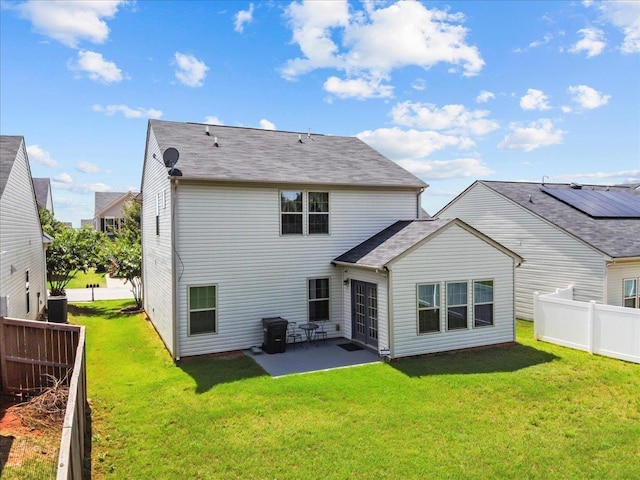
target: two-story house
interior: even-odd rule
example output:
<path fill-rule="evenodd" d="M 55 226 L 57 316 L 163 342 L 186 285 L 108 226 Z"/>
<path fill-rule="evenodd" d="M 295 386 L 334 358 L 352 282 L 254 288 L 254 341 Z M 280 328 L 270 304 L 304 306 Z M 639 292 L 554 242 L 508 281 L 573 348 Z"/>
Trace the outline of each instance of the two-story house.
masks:
<path fill-rule="evenodd" d="M 46 304 L 47 298 L 45 248 L 51 239 L 43 234 L 24 138 L 20 136 L 4 136 L 0 137 L 0 315 L 32 320 L 36 319 Z"/>
<path fill-rule="evenodd" d="M 153 120 L 149 121 L 142 179 L 142 221 L 144 306 L 148 316 L 174 358 L 250 348 L 263 342 L 262 317 L 280 317 L 299 323 L 322 322 L 330 337 L 346 337 L 373 349 L 389 349 L 392 357 L 510 342 L 514 340 L 513 278 L 520 257 L 459 220 L 423 219 L 420 195 L 428 185 L 356 138 Z"/>
<path fill-rule="evenodd" d="M 95 192 L 94 197 L 94 214 L 93 225 L 96 230 L 103 232 L 111 237 L 119 231 L 124 220 L 123 209 L 126 202 L 137 199 L 138 194 L 133 192 Z"/>
<path fill-rule="evenodd" d="M 476 181 L 435 215 L 459 218 L 521 255 L 526 261 L 516 274 L 516 313 L 519 318 L 533 320 L 533 292 L 550 293 L 559 288 L 573 287 L 574 300 L 591 301 L 617 306 L 640 308 L 640 192 L 635 185 L 609 186 L 524 182 Z"/>

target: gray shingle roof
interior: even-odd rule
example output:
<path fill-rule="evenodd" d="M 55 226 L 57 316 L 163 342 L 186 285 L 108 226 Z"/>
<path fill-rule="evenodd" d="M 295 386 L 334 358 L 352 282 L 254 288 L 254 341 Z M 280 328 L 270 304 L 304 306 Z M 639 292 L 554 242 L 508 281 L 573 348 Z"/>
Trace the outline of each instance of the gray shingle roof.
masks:
<path fill-rule="evenodd" d="M 2 196 L 10 173 L 13 167 L 17 154 L 19 148 L 24 139 L 22 136 L 12 136 L 2 135 L 0 138 L 0 196 Z"/>
<path fill-rule="evenodd" d="M 111 204 L 116 201 L 122 198 L 130 192 L 95 192 L 95 196 L 94 200 L 95 206 L 95 214 L 99 213 Z M 135 195 L 137 194 L 133 193 Z"/>
<path fill-rule="evenodd" d="M 354 248 L 334 259 L 334 262 L 344 263 L 371 268 L 382 268 L 410 249 L 437 232 L 453 223 L 458 225 L 521 262 L 523 260 L 519 256 L 458 219 L 429 218 L 407 221 L 398 221 Z"/>
<path fill-rule="evenodd" d="M 42 208 L 46 208 L 47 204 L 48 196 L 51 189 L 51 183 L 49 178 L 44 178 L 34 177 L 32 179 L 34 187 L 36 198 L 38 205 Z"/>
<path fill-rule="evenodd" d="M 377 186 L 423 188 L 426 184 L 355 137 L 348 137 L 313 134 L 308 139 L 306 133 L 301 133 L 209 125 L 210 136 L 205 135 L 205 124 L 180 123 L 155 120 L 150 120 L 149 125 L 155 136 L 162 152 L 171 147 L 176 148 L 181 156 L 176 166 L 185 178 L 208 180 L 281 183 Z M 214 142 L 216 138 L 220 147 L 215 147 Z M 302 143 L 298 142 L 301 135 Z"/>
<path fill-rule="evenodd" d="M 640 256 L 640 220 L 636 219 L 600 218 L 593 218 L 541 191 L 542 183 L 485 181 L 479 181 L 484 185 L 578 238 L 605 254 L 613 258 L 624 258 Z M 614 186 L 609 190 L 622 190 L 640 197 L 640 192 L 629 186 Z M 549 188 L 562 188 L 569 189 L 571 185 L 563 184 L 548 184 L 544 185 Z M 608 187 L 600 186 L 583 185 L 583 189 L 603 189 Z"/>

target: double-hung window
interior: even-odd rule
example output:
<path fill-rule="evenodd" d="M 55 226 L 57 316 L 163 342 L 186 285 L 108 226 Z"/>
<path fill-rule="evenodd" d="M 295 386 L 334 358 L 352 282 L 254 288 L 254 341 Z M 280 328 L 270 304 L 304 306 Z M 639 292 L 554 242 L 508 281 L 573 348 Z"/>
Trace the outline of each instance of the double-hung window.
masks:
<path fill-rule="evenodd" d="M 633 278 L 631 279 L 625 279 L 624 282 L 623 303 L 624 307 L 636 308 L 640 308 L 640 294 L 638 291 L 638 278 Z"/>
<path fill-rule="evenodd" d="M 480 280 L 473 282 L 474 287 L 473 292 L 474 314 L 474 327 L 488 326 L 493 325 L 494 307 L 493 291 L 494 292 L 493 280 Z"/>
<path fill-rule="evenodd" d="M 432 284 L 422 284 L 417 286 L 418 306 L 418 333 L 440 332 L 440 284 L 434 283 Z"/>
<path fill-rule="evenodd" d="M 309 322 L 324 321 L 328 321 L 330 316 L 330 297 L 329 278 L 321 278 L 319 279 L 308 279 L 308 300 Z"/>
<path fill-rule="evenodd" d="M 467 281 L 463 282 L 454 282 L 446 284 L 447 314 L 447 330 L 467 328 L 468 311 L 467 300 Z"/>
<path fill-rule="evenodd" d="M 214 284 L 204 286 L 189 286 L 189 335 L 194 335 L 208 333 L 217 333 L 217 288 Z"/>
<path fill-rule="evenodd" d="M 329 234 L 329 196 L 328 192 L 309 192 L 308 195 L 308 234 Z"/>
<path fill-rule="evenodd" d="M 293 234 L 302 235 L 329 234 L 329 192 L 284 191 L 280 192 L 280 213 L 281 235 L 288 235 Z"/>
<path fill-rule="evenodd" d="M 288 234 L 303 234 L 303 220 L 304 216 L 303 207 L 303 191 L 280 191 L 280 198 L 281 224 L 281 232 L 283 235 Z"/>

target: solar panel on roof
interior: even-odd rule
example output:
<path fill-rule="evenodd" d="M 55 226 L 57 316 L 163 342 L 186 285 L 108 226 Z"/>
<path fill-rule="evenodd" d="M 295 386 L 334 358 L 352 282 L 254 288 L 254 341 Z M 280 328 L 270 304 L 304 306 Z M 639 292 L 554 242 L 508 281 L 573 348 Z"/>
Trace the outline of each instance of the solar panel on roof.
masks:
<path fill-rule="evenodd" d="M 600 190 L 578 189 L 550 188 L 543 187 L 540 189 L 545 193 L 578 210 L 594 218 L 619 218 L 640 219 L 640 197 L 621 190 Z"/>

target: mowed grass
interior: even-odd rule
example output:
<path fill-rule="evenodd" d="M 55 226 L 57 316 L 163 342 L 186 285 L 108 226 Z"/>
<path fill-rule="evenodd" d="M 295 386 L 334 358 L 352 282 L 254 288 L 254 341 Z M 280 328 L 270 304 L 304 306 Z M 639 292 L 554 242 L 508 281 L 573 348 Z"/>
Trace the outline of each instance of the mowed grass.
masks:
<path fill-rule="evenodd" d="M 69 283 L 66 287 L 66 289 L 71 289 L 86 288 L 86 284 L 98 284 L 100 288 L 106 288 L 106 280 L 105 273 L 97 273 L 92 269 L 85 273 L 79 272 L 71 279 Z"/>
<path fill-rule="evenodd" d="M 140 315 L 120 315 L 116 311 L 127 303 L 114 301 L 71 307 L 70 322 L 87 326 L 88 389 L 93 415 L 92 478 L 144 479 L 281 478 L 393 479 L 456 478 L 537 478 L 640 479 L 640 366 L 533 341 L 531 323 L 518 322 L 518 345 L 417 358 L 358 367 L 272 379 L 249 358 L 198 358 L 175 366 L 150 324 Z"/>

